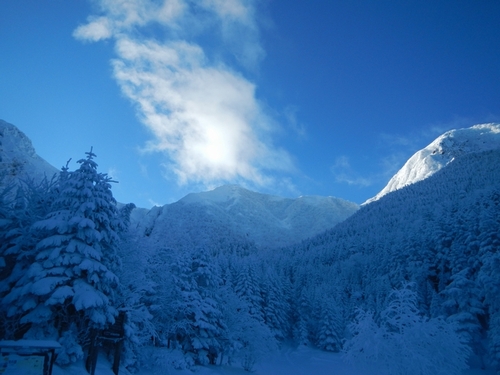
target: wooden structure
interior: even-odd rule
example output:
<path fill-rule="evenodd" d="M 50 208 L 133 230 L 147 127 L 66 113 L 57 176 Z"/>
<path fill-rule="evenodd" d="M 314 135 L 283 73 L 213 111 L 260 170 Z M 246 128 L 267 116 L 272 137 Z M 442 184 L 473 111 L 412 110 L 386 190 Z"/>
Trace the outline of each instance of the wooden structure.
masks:
<path fill-rule="evenodd" d="M 17 341 L 0 341 L 0 374 L 5 375 L 51 375 L 57 353 L 61 346 L 57 341 L 49 340 L 19 340 Z"/>
<path fill-rule="evenodd" d="M 93 330 L 91 334 L 90 342 L 86 364 L 86 368 L 90 375 L 94 375 L 97 362 L 99 347 L 105 347 L 109 350 L 114 349 L 113 371 L 114 375 L 118 375 L 119 371 L 120 358 L 124 336 L 124 327 L 126 316 L 124 311 L 121 311 L 116 319 L 114 324 L 102 331 Z"/>

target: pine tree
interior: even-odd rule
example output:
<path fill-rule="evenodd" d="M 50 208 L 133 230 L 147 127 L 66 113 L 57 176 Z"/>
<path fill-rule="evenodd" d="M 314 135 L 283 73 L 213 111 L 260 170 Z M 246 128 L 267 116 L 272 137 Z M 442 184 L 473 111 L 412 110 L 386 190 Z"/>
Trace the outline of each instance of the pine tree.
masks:
<path fill-rule="evenodd" d="M 207 252 L 203 249 L 198 249 L 190 253 L 178 253 L 172 268 L 173 285 L 174 289 L 172 304 L 165 308 L 171 308 L 173 312 L 175 323 L 171 328 L 171 335 L 181 346 L 187 357 L 191 356 L 195 363 L 205 363 L 207 359 L 206 355 L 211 351 L 220 352 L 225 335 L 226 327 L 223 321 L 221 310 L 219 306 L 221 302 L 218 293 L 220 282 L 220 277 L 215 265 L 209 261 Z"/>
<path fill-rule="evenodd" d="M 370 365 L 376 362 L 386 373 L 407 375 L 435 374 L 456 374 L 467 368 L 467 360 L 470 354 L 470 347 L 463 342 L 456 330 L 456 325 L 439 318 L 428 319 L 420 315 L 417 305 L 417 295 L 408 284 L 390 294 L 388 306 L 380 314 L 380 324 L 376 323 L 372 312 L 358 311 L 357 319 L 349 327 L 353 335 L 351 339 L 347 340 L 344 347 L 344 357 L 347 361 L 360 365 Z"/>
<path fill-rule="evenodd" d="M 18 317 L 9 313 L 12 308 L 4 298 L 18 281 L 24 276 L 35 259 L 36 253 L 35 249 L 36 239 L 31 229 L 32 224 L 47 214 L 47 208 L 54 199 L 54 180 L 43 179 L 40 183 L 36 183 L 32 180 L 21 181 L 17 184 L 11 183 L 5 186 L 0 193 L 0 256 L 5 266 L 0 272 L 0 311 L 3 315 L 1 321 L 1 337 L 12 339 L 21 337 L 28 326 L 21 324 Z"/>
<path fill-rule="evenodd" d="M 485 311 L 482 301 L 484 298 L 483 292 L 478 286 L 474 276 L 468 267 L 451 277 L 451 282 L 442 293 L 446 299 L 442 305 L 447 311 L 450 320 L 457 322 L 459 331 L 464 335 L 465 340 L 479 343 L 481 334 L 481 326 L 479 318 L 485 315 Z"/>
<path fill-rule="evenodd" d="M 248 258 L 245 258 L 245 263 L 243 261 L 235 271 L 235 276 L 234 289 L 236 293 L 240 298 L 248 303 L 250 316 L 260 321 L 264 321 L 262 307 L 262 297 L 258 273 L 257 273 L 255 264 L 250 262 Z"/>
<path fill-rule="evenodd" d="M 292 317 L 292 338 L 300 345 L 308 345 L 310 342 L 311 331 L 310 327 L 310 323 L 313 319 L 313 311 L 310 294 L 311 295 L 309 288 L 306 285 L 305 278 L 300 278 L 295 280 L 293 293 L 294 297 L 292 301 L 291 315 Z"/>
<path fill-rule="evenodd" d="M 490 361 L 493 366 L 498 370 L 500 369 L 500 312 L 496 311 L 490 315 L 489 323 L 488 338 L 488 346 L 490 357 Z"/>
<path fill-rule="evenodd" d="M 274 334 L 277 340 L 282 340 L 289 335 L 289 320 L 290 308 L 288 302 L 288 295 L 278 274 L 269 266 L 263 276 L 261 287 L 262 302 L 263 308 L 262 307 L 264 322 Z"/>
<path fill-rule="evenodd" d="M 115 200 L 111 192 L 111 179 L 105 174 L 99 173 L 94 159 L 95 155 L 91 150 L 85 159 L 78 160 L 80 167 L 71 173 L 66 166 L 60 173 L 56 188 L 58 195 L 50 206 L 50 211 L 45 218 L 34 223 L 32 229 L 38 241 L 35 248 L 37 255 L 33 263 L 5 297 L 4 302 L 10 305 L 8 316 L 19 316 L 21 322 L 31 324 L 31 335 L 50 335 L 61 338 L 75 324 L 82 336 L 89 328 L 102 328 L 113 322 L 116 314 L 113 289 L 117 284 L 118 280 L 114 272 L 120 263 L 115 249 L 118 239 L 117 230 L 119 226 L 118 213 Z"/>
<path fill-rule="evenodd" d="M 500 369 L 500 302 L 498 297 L 500 292 L 500 281 L 498 276 L 500 273 L 500 192 L 493 191 L 484 202 L 481 212 L 480 231 L 479 242 L 480 240 L 480 256 L 482 267 L 479 272 L 478 280 L 485 297 L 484 303 L 487 307 L 489 315 L 489 325 L 487 334 L 488 338 L 488 348 L 491 359 L 497 369 Z"/>
<path fill-rule="evenodd" d="M 316 345 L 321 349 L 328 351 L 339 352 L 342 346 L 343 336 L 343 327 L 339 310 L 340 306 L 336 303 L 335 298 L 328 298 L 324 297 L 321 302 L 321 314 L 318 326 Z"/>

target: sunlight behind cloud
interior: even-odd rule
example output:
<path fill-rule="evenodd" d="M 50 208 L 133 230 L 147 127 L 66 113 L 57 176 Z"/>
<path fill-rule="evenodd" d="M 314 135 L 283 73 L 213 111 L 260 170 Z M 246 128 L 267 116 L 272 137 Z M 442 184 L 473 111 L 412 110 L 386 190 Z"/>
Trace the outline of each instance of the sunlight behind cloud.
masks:
<path fill-rule="evenodd" d="M 252 69 L 263 56 L 263 51 L 258 42 L 258 34 L 254 19 L 253 2 L 236 0 L 205 0 L 198 2 L 171 0 L 160 2 L 132 0 L 103 0 L 98 3 L 103 14 L 99 17 L 89 17 L 87 24 L 79 26 L 74 33 L 75 38 L 86 41 L 96 41 L 109 38 L 115 39 L 117 58 L 112 61 L 114 76 L 124 94 L 136 106 L 140 120 L 151 130 L 155 138 L 146 145 L 146 150 L 165 152 L 169 157 L 169 168 L 179 183 L 202 183 L 206 185 L 228 182 L 250 182 L 257 185 L 267 185 L 273 182 L 270 171 L 288 171 L 293 169 L 291 158 L 284 150 L 274 147 L 270 139 L 273 127 L 272 122 L 264 112 L 255 95 L 255 85 L 222 61 L 219 53 L 217 62 L 211 61 L 203 47 L 195 42 L 194 35 L 204 32 L 222 39 L 222 43 L 234 54 L 243 68 Z M 141 36 L 140 29 L 152 24 L 160 25 L 168 36 L 165 41 Z M 214 19 L 218 29 L 213 31 Z M 184 27 L 196 23 L 196 27 Z"/>

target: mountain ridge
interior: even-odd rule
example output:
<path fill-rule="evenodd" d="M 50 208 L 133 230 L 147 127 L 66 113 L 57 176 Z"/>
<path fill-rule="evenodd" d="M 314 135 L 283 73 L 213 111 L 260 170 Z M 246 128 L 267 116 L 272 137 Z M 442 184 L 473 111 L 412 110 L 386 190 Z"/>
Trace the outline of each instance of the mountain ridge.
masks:
<path fill-rule="evenodd" d="M 468 128 L 454 129 L 446 132 L 438 137 L 426 147 L 416 152 L 404 165 L 389 181 L 385 187 L 374 197 L 369 199 L 362 204 L 365 205 L 379 199 L 383 196 L 394 191 L 427 178 L 446 166 L 458 156 L 489 150 L 500 148 L 500 124 L 492 123 L 480 124 Z"/>
<path fill-rule="evenodd" d="M 306 196 L 295 198 L 286 198 L 254 192 L 236 185 L 224 185 L 213 190 L 199 193 L 191 193 L 174 203 L 150 211 L 140 220 L 136 221 L 136 229 L 160 240 L 168 230 L 166 228 L 172 229 L 178 222 L 187 222 L 183 217 L 188 210 L 198 220 L 195 225 L 212 227 L 212 232 L 217 232 L 215 224 L 237 238 L 249 240 L 259 247 L 277 247 L 290 245 L 317 234 L 332 227 L 342 221 L 353 213 L 359 208 L 357 204 L 333 197 Z M 170 233 L 178 232 L 170 230 Z"/>
<path fill-rule="evenodd" d="M 206 246 L 210 241 L 225 242 L 223 236 L 228 236 L 239 243 L 248 242 L 258 247 L 270 248 L 288 246 L 302 241 L 330 229 L 350 216 L 360 208 L 357 204 L 336 197 L 304 196 L 296 198 L 287 198 L 254 192 L 237 185 L 224 185 L 209 191 L 188 194 L 176 202 L 151 209 L 136 208 L 131 215 L 131 227 L 138 233 L 147 237 L 155 243 L 165 242 L 169 246 Z M 384 189 L 374 197 L 367 200 L 363 205 L 376 201 L 390 193 L 428 178 L 444 168 L 458 157 L 487 150 L 500 148 L 500 124 L 478 124 L 469 128 L 448 131 L 437 138 L 426 147 L 415 153 L 393 177 Z M 4 172 L 11 180 L 25 175 L 39 179 L 57 173 L 57 169 L 37 155 L 29 138 L 13 125 L 0 120 L 0 156 Z"/>
<path fill-rule="evenodd" d="M 0 169 L 5 175 L 7 182 L 12 182 L 19 178 L 25 179 L 32 178 L 37 182 L 41 181 L 45 176 L 48 180 L 58 173 L 58 169 L 54 167 L 38 155 L 37 155 L 30 139 L 20 130 L 12 124 L 0 119 Z"/>

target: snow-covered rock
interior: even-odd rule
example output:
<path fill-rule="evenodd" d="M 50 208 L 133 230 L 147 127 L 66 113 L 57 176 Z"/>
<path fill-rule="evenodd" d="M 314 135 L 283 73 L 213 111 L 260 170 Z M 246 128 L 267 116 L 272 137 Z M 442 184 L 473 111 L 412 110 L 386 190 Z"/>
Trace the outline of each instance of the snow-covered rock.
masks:
<path fill-rule="evenodd" d="M 293 199 L 253 192 L 236 185 L 225 185 L 211 191 L 189 194 L 176 203 L 154 208 L 135 225 L 139 230 L 159 243 L 172 246 L 177 246 L 184 241 L 191 242 L 194 247 L 214 241 L 220 241 L 222 237 L 232 238 L 240 242 L 245 241 L 253 242 L 259 247 L 268 248 L 293 244 L 331 228 L 351 215 L 359 208 L 357 204 L 333 197 L 305 196 Z"/>
<path fill-rule="evenodd" d="M 21 131 L 13 125 L 0 119 L 0 177 L 5 176 L 7 182 L 19 179 L 32 178 L 36 181 L 40 181 L 43 177 L 51 178 L 54 174 L 58 173 L 58 170 L 36 154 L 35 150 L 30 139 Z"/>
<path fill-rule="evenodd" d="M 427 178 L 431 176 L 454 160 L 458 156 L 500 148 L 500 124 L 495 124 L 491 123 L 476 125 L 469 128 L 451 130 L 440 136 L 425 148 L 415 153 L 395 175 L 391 179 L 385 187 L 374 197 L 362 204 L 367 204 L 377 200 L 389 193 L 409 185 Z"/>

